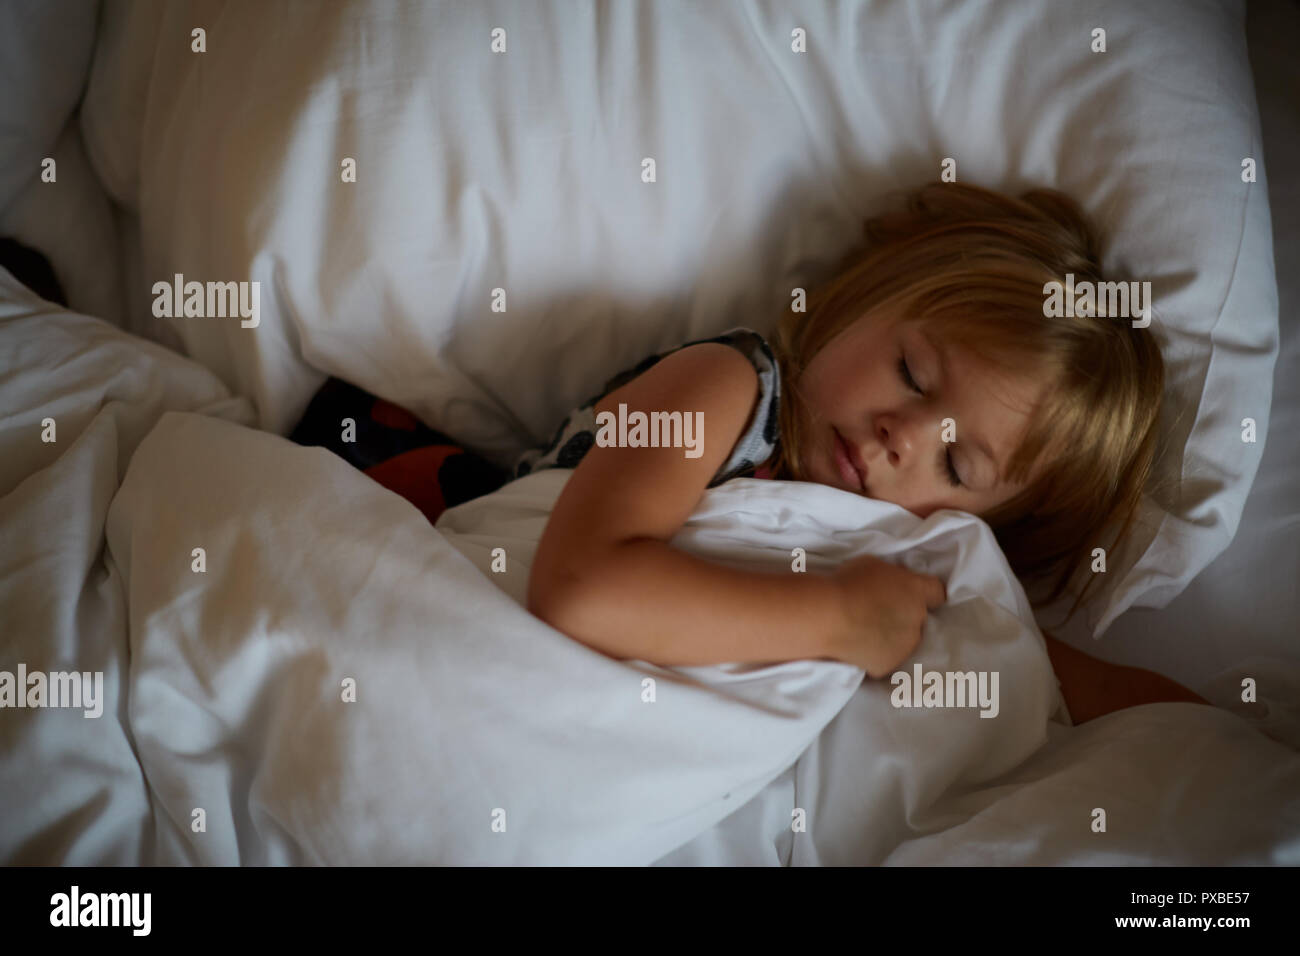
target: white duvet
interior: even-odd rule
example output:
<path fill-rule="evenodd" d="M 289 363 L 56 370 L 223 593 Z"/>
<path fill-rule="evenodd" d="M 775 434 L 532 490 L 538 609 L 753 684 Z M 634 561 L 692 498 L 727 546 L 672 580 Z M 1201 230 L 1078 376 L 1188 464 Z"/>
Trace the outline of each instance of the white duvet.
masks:
<path fill-rule="evenodd" d="M 950 601 L 932 617 L 915 659 L 925 670 L 998 672 L 998 714 L 986 720 L 977 708 L 894 708 L 890 686 L 836 661 L 668 669 L 612 660 L 553 630 L 519 607 L 530 555 L 567 473 L 541 472 L 446 513 L 435 529 L 414 508 L 332 455 L 247 427 L 251 410 L 198 365 L 88 318 L 52 311 L 26 298 L 0 270 L 0 669 L 103 671 L 103 717 L 62 709 L 0 710 L 0 863 L 260 863 L 633 864 L 688 862 L 966 862 L 990 853 L 997 862 L 1300 862 L 1300 756 L 1229 712 L 1190 705 L 1150 705 L 1072 729 L 1025 599 L 982 522 L 953 511 L 922 521 L 897 508 L 812 485 L 737 480 L 708 493 L 675 542 L 689 551 L 748 566 L 788 567 L 792 548 L 805 548 L 811 571 L 865 550 L 945 577 Z M 44 418 L 56 419 L 58 442 L 40 442 Z M 1090 829 L 1098 806 L 1109 814 L 1105 833 Z M 506 571 L 491 571 L 493 549 L 504 549 Z"/>

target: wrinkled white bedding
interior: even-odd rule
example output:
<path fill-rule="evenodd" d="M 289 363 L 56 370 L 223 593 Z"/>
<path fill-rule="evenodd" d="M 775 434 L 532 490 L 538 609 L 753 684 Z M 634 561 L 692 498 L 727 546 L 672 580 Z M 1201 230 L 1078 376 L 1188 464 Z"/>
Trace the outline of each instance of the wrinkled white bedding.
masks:
<path fill-rule="evenodd" d="M 673 544 L 713 559 L 755 568 L 788 569 L 792 547 L 807 548 L 810 567 L 829 566 L 863 550 L 945 578 L 950 602 L 933 616 L 908 672 L 918 660 L 927 671 L 999 671 L 1002 705 L 997 718 L 981 719 L 978 710 L 895 709 L 884 681 L 862 684 L 799 760 L 718 825 L 656 862 L 662 865 L 849 865 L 882 864 L 1049 865 L 1300 864 L 1300 752 L 1300 713 L 1289 703 L 1300 698 L 1300 670 L 1281 661 L 1249 662 L 1234 676 L 1253 675 L 1261 685 L 1261 702 L 1228 710 L 1188 704 L 1156 704 L 1124 710 L 1072 728 L 1024 597 L 982 522 L 956 512 L 942 512 L 923 522 L 903 509 L 822 486 L 737 479 L 708 492 Z M 525 601 L 527 576 L 516 569 L 519 562 L 530 563 L 547 515 L 568 473 L 543 471 L 443 513 L 436 527 L 516 601 Z M 493 548 L 505 548 L 512 573 L 491 574 Z M 1107 812 L 1106 831 L 1091 829 L 1097 807 Z"/>
<path fill-rule="evenodd" d="M 127 335 L 100 320 L 63 312 L 36 299 L 0 268 L 0 670 L 14 672 L 21 661 L 30 670 L 103 671 L 106 702 L 100 719 L 84 719 L 80 711 L 13 709 L 0 713 L 0 861 L 16 863 L 119 863 L 148 859 L 152 827 L 149 787 L 134 750 L 127 710 L 130 659 L 126 628 L 129 600 L 121 575 L 105 548 L 105 520 L 135 449 L 163 412 L 174 408 L 251 423 L 254 411 L 247 399 L 235 399 L 212 373 L 164 348 Z M 56 442 L 42 442 L 43 419 L 54 418 Z"/>
<path fill-rule="evenodd" d="M 771 846 L 766 863 L 939 859 L 996 838 L 1002 862 L 1167 859 L 1179 848 L 1152 844 L 1152 825 L 1186 836 L 1197 853 L 1296 862 L 1300 757 L 1228 712 L 1161 704 L 1074 730 L 1060 720 L 1057 686 L 1022 595 L 980 521 L 950 511 L 924 522 L 894 507 L 858 498 L 855 513 L 833 489 L 742 480 L 711 491 L 676 543 L 735 563 L 785 565 L 792 547 L 806 547 L 812 569 L 866 548 L 947 577 L 951 602 L 933 617 L 918 655 L 927 669 L 999 670 L 1000 711 L 893 709 L 887 687 L 835 661 L 667 670 L 605 657 L 547 627 L 516 604 L 532 548 L 566 473 L 542 472 L 447 513 L 436 530 L 413 507 L 330 454 L 246 427 L 251 410 L 198 365 L 97 322 L 31 300 L 0 270 L 0 607 L 4 612 L 0 669 L 102 669 L 106 699 L 102 718 L 49 708 L 0 711 L 0 861 L 8 863 L 652 863 L 700 853 L 739 863 Z M 781 842 L 781 794 L 791 788 L 809 828 Z M 1109 836 L 1089 836 L 1088 815 L 1094 805 L 1114 807 Z M 494 546 L 507 549 L 504 575 L 477 569 Z M 1184 796 L 1187 774 L 1209 775 L 1210 795 Z M 1154 760 L 1161 752 L 1194 754 L 1196 766 Z M 1053 839 L 1005 839 L 1009 824 Z M 39 441 L 44 418 L 56 419 L 58 442 Z M 729 834 L 744 837 L 727 855 L 715 845 Z M 1212 823 L 1218 844 L 1192 832 Z"/>
<path fill-rule="evenodd" d="M 861 675 L 833 662 L 799 662 L 736 677 L 722 671 L 693 680 L 610 660 L 554 631 L 512 603 L 407 504 L 325 450 L 301 448 L 275 436 L 195 415 L 167 415 L 141 445 L 109 515 L 107 538 L 128 590 L 132 666 L 130 722 L 155 797 L 160 853 L 167 858 L 214 862 L 646 863 L 713 824 L 792 762 L 840 707 Z M 192 806 L 208 807 L 208 834 L 187 832 Z M 191 546 L 207 548 L 207 575 L 191 573 Z M 646 675 L 656 679 L 657 702 L 642 703 Z M 355 703 L 345 700 L 348 681 L 355 682 Z"/>

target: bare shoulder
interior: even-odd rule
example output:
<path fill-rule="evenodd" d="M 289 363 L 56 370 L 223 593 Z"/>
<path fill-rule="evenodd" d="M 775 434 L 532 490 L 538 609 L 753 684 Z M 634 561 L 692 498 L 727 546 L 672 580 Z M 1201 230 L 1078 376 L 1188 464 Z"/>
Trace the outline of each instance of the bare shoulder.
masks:
<path fill-rule="evenodd" d="M 683 347 L 663 358 L 632 383 L 653 381 L 657 388 L 686 395 L 693 395 L 736 404 L 752 403 L 757 394 L 758 374 L 748 359 L 735 348 L 720 342 L 706 342 Z M 612 398 L 616 392 L 605 398 Z"/>
<path fill-rule="evenodd" d="M 570 568 L 595 559 L 593 555 L 625 540 L 648 537 L 666 541 L 681 527 L 740 437 L 756 406 L 759 384 L 757 372 L 743 354 L 724 343 L 700 343 L 675 350 L 638 376 L 605 395 L 595 406 L 598 423 L 605 414 L 627 422 L 639 415 L 642 421 L 676 415 L 682 424 L 692 422 L 694 447 L 676 447 L 674 442 L 596 443 L 582 459 L 556 503 L 536 555 L 532 577 L 539 592 Z"/>
<path fill-rule="evenodd" d="M 651 455 L 636 449 L 619 449 L 624 453 L 599 456 L 607 466 L 638 471 L 646 481 L 695 493 L 696 499 L 723 462 L 752 417 L 759 391 L 758 373 L 743 353 L 723 343 L 709 342 L 690 345 L 674 351 L 634 379 L 606 395 L 595 406 L 597 415 L 618 412 L 620 408 L 649 415 L 666 412 L 694 416 L 709 435 L 702 455 L 683 462 L 680 455 Z M 629 475 L 619 474 L 619 481 L 626 481 Z"/>

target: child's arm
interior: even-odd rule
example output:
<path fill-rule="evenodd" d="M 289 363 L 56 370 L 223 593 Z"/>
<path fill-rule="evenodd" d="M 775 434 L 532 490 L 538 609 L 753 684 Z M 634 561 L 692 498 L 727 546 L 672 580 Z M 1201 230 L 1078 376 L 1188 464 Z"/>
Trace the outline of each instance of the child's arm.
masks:
<path fill-rule="evenodd" d="M 1208 701 L 1174 681 L 1145 669 L 1115 665 L 1089 656 L 1060 641 L 1043 631 L 1049 656 L 1072 720 L 1076 725 L 1124 708 L 1158 702 L 1189 702 L 1209 705 Z"/>
<path fill-rule="evenodd" d="M 741 353 L 721 343 L 706 343 L 677 350 L 598 403 L 595 411 L 616 411 L 620 401 L 633 411 L 703 412 L 702 455 L 687 459 L 682 448 L 592 447 L 574 472 L 553 511 L 538 548 L 529 581 L 529 611 L 576 639 L 616 657 L 641 659 L 666 666 L 714 664 L 729 661 L 813 658 L 827 654 L 824 638 L 837 622 L 837 599 L 829 579 L 811 574 L 757 574 L 727 568 L 671 548 L 667 543 L 686 520 L 750 418 L 758 393 L 758 375 Z"/>
<path fill-rule="evenodd" d="M 704 343 L 677 350 L 598 403 L 596 411 L 614 411 L 624 402 L 629 411 L 703 413 L 702 456 L 687 459 L 682 448 L 592 447 L 580 463 L 552 512 L 530 573 L 528 610 L 568 635 L 610 655 L 670 666 L 833 657 L 859 663 L 874 677 L 908 655 L 919 640 L 931 585 L 942 595 L 942 585 L 884 563 L 868 588 L 848 588 L 868 573 L 862 560 L 852 563 L 858 577 L 787 572 L 760 573 L 733 569 L 678 551 L 667 543 L 685 522 L 748 423 L 757 397 L 757 373 L 740 353 L 721 343 Z M 863 605 L 860 593 L 877 598 L 886 588 L 890 604 Z M 868 615 L 888 621 L 874 631 L 861 625 Z M 911 601 L 902 612 L 894 605 Z M 910 610 L 919 602 L 919 617 Z"/>

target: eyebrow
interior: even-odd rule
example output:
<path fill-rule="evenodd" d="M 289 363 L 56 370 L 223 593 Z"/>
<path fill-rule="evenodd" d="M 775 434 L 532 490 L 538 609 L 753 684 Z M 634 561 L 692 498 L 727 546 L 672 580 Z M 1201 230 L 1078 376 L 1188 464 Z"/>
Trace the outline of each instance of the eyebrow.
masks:
<path fill-rule="evenodd" d="M 1002 465 L 984 440 L 980 436 L 976 435 L 971 438 L 971 444 L 993 463 L 995 471 L 995 486 L 1003 481 Z M 924 340 L 925 344 L 937 354 L 942 376 L 945 380 L 950 377 L 950 373 L 945 350 L 939 346 L 922 333 L 919 337 Z"/>

